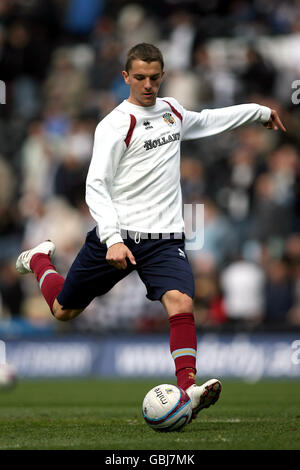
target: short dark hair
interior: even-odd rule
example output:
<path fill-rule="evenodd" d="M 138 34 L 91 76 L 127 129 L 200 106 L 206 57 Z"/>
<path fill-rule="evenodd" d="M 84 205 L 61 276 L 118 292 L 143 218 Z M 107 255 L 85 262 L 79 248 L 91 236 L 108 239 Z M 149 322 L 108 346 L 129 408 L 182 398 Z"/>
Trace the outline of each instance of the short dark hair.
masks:
<path fill-rule="evenodd" d="M 164 62 L 162 54 L 160 50 L 155 46 L 151 44 L 141 43 L 134 46 L 128 51 L 127 56 L 125 67 L 126 72 L 130 72 L 129 71 L 131 67 L 132 61 L 138 59 L 149 63 L 156 61 L 160 62 L 162 70 L 164 69 Z"/>

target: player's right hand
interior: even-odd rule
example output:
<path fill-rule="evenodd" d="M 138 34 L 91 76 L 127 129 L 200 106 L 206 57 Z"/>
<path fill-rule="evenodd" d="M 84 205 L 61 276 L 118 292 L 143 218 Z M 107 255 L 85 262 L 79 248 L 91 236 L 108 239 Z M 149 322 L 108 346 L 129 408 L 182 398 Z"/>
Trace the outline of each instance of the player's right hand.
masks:
<path fill-rule="evenodd" d="M 126 269 L 127 267 L 127 263 L 126 258 L 128 258 L 131 263 L 135 265 L 136 265 L 136 262 L 134 257 L 132 253 L 129 249 L 123 242 L 119 242 L 109 247 L 107 251 L 106 258 L 109 264 L 110 264 L 118 269 Z"/>
<path fill-rule="evenodd" d="M 265 125 L 263 126 L 269 129 L 276 130 L 280 129 L 285 132 L 286 132 L 286 129 L 281 120 L 276 110 L 272 109 L 271 108 L 271 113 L 270 120 L 262 125 Z"/>

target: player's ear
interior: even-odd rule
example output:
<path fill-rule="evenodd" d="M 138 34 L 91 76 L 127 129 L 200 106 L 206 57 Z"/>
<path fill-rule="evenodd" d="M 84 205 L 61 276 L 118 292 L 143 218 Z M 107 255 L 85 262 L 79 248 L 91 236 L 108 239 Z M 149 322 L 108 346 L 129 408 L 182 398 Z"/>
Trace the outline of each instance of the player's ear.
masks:
<path fill-rule="evenodd" d="M 122 73 L 123 78 L 126 84 L 129 85 L 129 75 L 127 71 L 123 70 Z"/>

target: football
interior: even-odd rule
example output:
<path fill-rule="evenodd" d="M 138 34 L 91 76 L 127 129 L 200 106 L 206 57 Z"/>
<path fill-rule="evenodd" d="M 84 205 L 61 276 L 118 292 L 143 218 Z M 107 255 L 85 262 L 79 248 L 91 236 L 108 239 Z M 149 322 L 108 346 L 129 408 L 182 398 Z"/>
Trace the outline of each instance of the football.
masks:
<path fill-rule="evenodd" d="M 9 390 L 13 388 L 16 385 L 17 381 L 17 375 L 15 369 L 10 364 L 4 363 L 5 364 L 0 364 L 0 391 L 5 390 Z"/>
<path fill-rule="evenodd" d="M 182 429 L 190 420 L 192 415 L 192 408 L 191 401 L 187 393 L 177 386 L 169 384 L 161 384 L 152 388 L 144 397 L 142 408 L 143 416 L 147 424 L 153 429 L 157 431 L 170 431 Z"/>

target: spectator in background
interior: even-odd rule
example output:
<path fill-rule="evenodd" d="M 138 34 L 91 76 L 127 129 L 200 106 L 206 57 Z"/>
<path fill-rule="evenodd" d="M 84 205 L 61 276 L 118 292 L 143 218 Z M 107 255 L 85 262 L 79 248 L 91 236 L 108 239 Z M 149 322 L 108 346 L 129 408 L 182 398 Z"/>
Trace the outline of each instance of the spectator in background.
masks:
<path fill-rule="evenodd" d="M 219 281 L 219 272 L 211 258 L 207 258 L 203 257 L 200 263 L 193 267 L 195 275 L 195 294 L 194 303 L 196 324 L 201 327 L 221 325 L 228 321 L 224 306 L 224 301 L 221 288 Z"/>
<path fill-rule="evenodd" d="M 200 100 L 204 105 L 207 103 L 211 103 L 214 101 L 213 84 L 212 85 L 213 74 L 211 57 L 210 57 L 207 44 L 200 42 L 202 43 L 197 44 L 193 53 L 192 62 L 193 68 L 196 74 L 197 74 L 199 90 L 200 90 L 199 95 Z"/>
<path fill-rule="evenodd" d="M 287 324 L 288 314 L 294 303 L 293 283 L 290 276 L 289 265 L 286 259 L 283 258 L 279 259 L 273 259 L 268 262 L 266 275 L 265 298 L 265 309 L 264 322 L 269 325 L 272 324 L 283 325 Z"/>
<path fill-rule="evenodd" d="M 62 157 L 62 162 L 58 164 L 57 170 L 55 175 L 54 186 L 55 194 L 59 196 L 63 196 L 72 206 L 77 207 L 85 197 L 85 182 L 93 145 L 92 133 L 88 123 L 83 120 L 78 120 L 73 123 L 71 128 L 64 140 L 64 149 Z"/>
<path fill-rule="evenodd" d="M 0 318 L 4 316 L 9 317 L 18 317 L 22 316 L 22 306 L 25 296 L 22 287 L 22 282 L 15 274 L 14 264 L 14 260 L 6 260 L 0 267 L 0 290 L 2 301 L 0 307 Z"/>
<path fill-rule="evenodd" d="M 289 235 L 286 240 L 285 245 L 284 254 L 289 264 L 292 278 L 294 282 L 299 282 L 300 252 L 300 232 L 294 232 Z M 300 301 L 300 296 L 299 299 Z"/>
<path fill-rule="evenodd" d="M 44 83 L 44 98 L 46 104 L 58 103 L 61 110 L 66 116 L 73 117 L 78 117 L 84 102 L 88 84 L 86 75 L 77 67 L 72 62 L 70 51 L 67 49 L 62 48 L 57 50 L 56 50 L 52 58 L 52 64 L 47 78 Z"/>
<path fill-rule="evenodd" d="M 81 216 L 79 211 L 69 205 L 67 201 L 62 198 L 54 197 L 45 203 L 38 198 L 34 193 L 28 193 L 20 200 L 20 211 L 25 221 L 25 228 L 23 242 L 22 246 L 26 249 L 30 244 L 32 240 L 45 240 L 50 237 L 56 240 L 61 252 L 58 262 L 65 273 L 67 265 L 71 263 L 75 253 L 82 244 L 82 238 L 86 228 L 86 220 Z"/>
<path fill-rule="evenodd" d="M 299 158 L 295 147 L 291 145 L 282 145 L 270 154 L 267 160 L 268 167 L 266 171 L 259 175 L 255 182 L 254 202 L 252 215 L 253 219 L 255 237 L 265 241 L 273 237 L 285 238 L 292 232 L 295 219 L 296 203 L 296 192 L 297 176 L 299 173 Z M 280 224 L 277 223 L 280 219 Z"/>
<path fill-rule="evenodd" d="M 276 81 L 277 71 L 270 61 L 263 57 L 257 48 L 253 46 L 250 46 L 247 51 L 246 56 L 246 64 L 240 75 L 241 93 L 241 97 L 257 95 L 266 96 L 273 96 L 274 88 Z"/>
<path fill-rule="evenodd" d="M 121 44 L 119 40 L 113 36 L 108 38 L 104 38 L 99 45 L 96 50 L 93 64 L 89 73 L 90 77 L 90 85 L 93 90 L 105 90 L 110 89 L 112 85 L 121 72 L 122 70 L 122 66 L 120 58 L 121 52 Z"/>
<path fill-rule="evenodd" d="M 251 233 L 253 237 L 265 242 L 273 237 L 277 237 L 281 238 L 287 234 L 287 225 L 283 223 L 278 224 L 279 219 L 286 222 L 291 226 L 291 219 L 287 215 L 284 210 L 276 200 L 274 182 L 270 173 L 268 172 L 264 172 L 255 180 L 254 196 L 254 200 L 252 212 Z"/>
<path fill-rule="evenodd" d="M 233 230 L 236 235 L 239 249 L 241 248 L 245 239 L 247 239 L 253 188 L 254 183 L 257 172 L 257 168 L 256 155 L 254 150 L 242 145 L 238 145 L 233 151 L 230 160 L 230 178 L 228 182 L 228 187 L 224 189 L 223 193 L 226 198 L 226 204 L 227 212 L 233 226 Z"/>
<path fill-rule="evenodd" d="M 21 191 L 22 193 L 33 192 L 42 199 L 44 199 L 53 195 L 53 185 L 51 182 L 55 166 L 55 158 L 53 154 L 53 149 L 44 129 L 42 120 L 35 120 L 28 125 L 27 135 L 21 149 L 21 162 L 22 180 Z"/>
<path fill-rule="evenodd" d="M 63 196 L 67 200 L 69 204 L 75 207 L 79 205 L 82 200 L 84 200 L 85 186 L 85 181 L 88 169 L 87 164 L 83 164 L 78 158 L 76 154 L 68 153 L 64 157 L 63 162 L 58 166 L 55 178 L 55 193 L 59 196 Z"/>
<path fill-rule="evenodd" d="M 210 43 L 202 41 L 196 44 L 193 56 L 193 67 L 198 79 L 198 87 L 200 90 L 201 101 L 207 105 L 220 107 L 234 104 L 238 83 L 235 74 L 223 56 L 222 60 L 218 45 L 213 48 L 208 44 Z"/>
<path fill-rule="evenodd" d="M 205 174 L 205 170 L 204 166 L 201 161 L 195 158 L 191 158 L 186 156 L 183 156 L 180 163 L 181 167 L 181 184 L 183 196 L 185 202 L 192 202 L 196 199 L 200 197 L 200 198 L 205 194 L 206 182 Z"/>
<path fill-rule="evenodd" d="M 19 241 L 22 234 L 21 225 L 18 211 L 16 207 L 16 198 L 15 193 L 17 186 L 17 180 L 14 174 L 12 166 L 0 154 L 0 264 L 4 259 L 4 261 L 13 256 L 15 251 L 19 245 Z"/>
<path fill-rule="evenodd" d="M 186 71 L 190 69 L 192 64 L 192 55 L 194 42 L 196 35 L 196 31 L 193 17 L 189 12 L 189 11 L 183 8 L 180 8 L 169 16 L 170 27 L 170 32 L 166 54 L 166 60 L 168 67 L 171 71 Z"/>
<path fill-rule="evenodd" d="M 200 85 L 197 76 L 194 71 L 190 70 L 186 71 L 178 70 L 171 70 L 168 74 L 168 78 L 167 82 L 163 83 L 162 87 L 162 91 L 163 95 L 176 97 L 177 100 L 180 100 L 184 106 L 192 110 L 197 111 L 200 105 Z"/>
<path fill-rule="evenodd" d="M 14 197 L 16 184 L 16 180 L 14 175 L 13 170 L 8 162 L 0 155 L 0 206 L 8 206 L 12 202 Z"/>
<path fill-rule="evenodd" d="M 289 265 L 290 273 L 290 277 L 292 282 L 293 288 L 293 298 L 294 302 L 292 307 L 288 313 L 287 320 L 290 325 L 296 326 L 300 326 L 300 232 L 296 233 L 292 233 L 287 239 L 285 245 L 285 249 L 284 253 Z"/>
<path fill-rule="evenodd" d="M 15 19 L 7 28 L 2 53 L 0 56 L 0 61 L 1 79 L 5 81 L 7 92 L 7 104 L 12 113 L 25 119 L 33 118 L 39 110 L 40 106 L 40 100 L 39 91 L 40 85 L 45 76 L 47 64 L 50 52 L 49 47 L 42 34 L 37 37 L 33 36 L 34 28 L 30 22 L 19 19 Z"/>
<path fill-rule="evenodd" d="M 224 298 L 224 306 L 227 318 L 232 325 L 237 327 L 254 326 L 262 322 L 265 306 L 264 290 L 265 288 L 265 274 L 262 268 L 258 265 L 245 259 L 240 259 L 231 263 L 221 271 L 220 278 L 220 282 Z"/>
<path fill-rule="evenodd" d="M 63 26 L 64 30 L 71 34 L 77 41 L 87 40 L 89 34 L 92 30 L 96 22 L 101 16 L 103 12 L 105 6 L 106 0 L 68 0 L 66 8 L 64 13 Z"/>
<path fill-rule="evenodd" d="M 293 220 L 295 216 L 296 198 L 296 186 L 298 182 L 300 168 L 299 155 L 296 147 L 290 144 L 285 144 L 280 146 L 270 154 L 267 160 L 269 170 L 274 182 L 274 200 L 285 210 L 287 233 L 291 232 L 293 228 Z"/>
<path fill-rule="evenodd" d="M 192 264 L 197 271 L 197 266 L 204 260 L 211 259 L 211 262 L 219 269 L 235 254 L 236 246 L 236 240 L 234 232 L 230 223 L 225 215 L 220 210 L 214 201 L 207 197 L 205 197 L 194 202 L 204 204 L 204 243 L 202 247 L 202 240 L 199 240 L 201 244 L 197 247 L 194 243 L 193 249 L 188 252 Z M 191 221 L 185 221 L 186 225 L 186 235 L 187 239 L 191 238 L 190 233 L 191 229 L 190 225 Z"/>
<path fill-rule="evenodd" d="M 144 6 L 133 2 L 134 3 L 125 4 L 119 11 L 116 22 L 116 30 L 122 44 L 121 59 L 121 63 L 123 63 L 127 50 L 131 48 L 135 44 L 142 42 L 153 43 L 157 43 L 160 37 L 160 29 L 155 18 L 151 13 L 151 8 L 147 11 Z"/>

